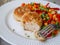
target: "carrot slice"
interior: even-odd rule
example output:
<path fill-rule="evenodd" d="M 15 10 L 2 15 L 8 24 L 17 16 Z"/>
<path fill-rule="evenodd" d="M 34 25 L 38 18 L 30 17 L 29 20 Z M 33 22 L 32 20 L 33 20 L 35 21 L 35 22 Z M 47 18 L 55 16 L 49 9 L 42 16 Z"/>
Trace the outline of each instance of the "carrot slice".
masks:
<path fill-rule="evenodd" d="M 25 2 L 24 4 L 23 2 L 21 6 L 25 6 Z"/>
<path fill-rule="evenodd" d="M 56 17 L 57 17 L 59 24 L 60 22 L 60 14 L 57 14 Z"/>
<path fill-rule="evenodd" d="M 51 20 L 52 18 L 53 20 L 53 15 L 50 13 L 48 13 L 48 14 Z"/>
<path fill-rule="evenodd" d="M 58 30 L 53 31 L 54 34 L 57 35 L 58 34 Z"/>
<path fill-rule="evenodd" d="M 30 4 L 28 4 L 29 9 L 32 10 L 32 5 Z"/>

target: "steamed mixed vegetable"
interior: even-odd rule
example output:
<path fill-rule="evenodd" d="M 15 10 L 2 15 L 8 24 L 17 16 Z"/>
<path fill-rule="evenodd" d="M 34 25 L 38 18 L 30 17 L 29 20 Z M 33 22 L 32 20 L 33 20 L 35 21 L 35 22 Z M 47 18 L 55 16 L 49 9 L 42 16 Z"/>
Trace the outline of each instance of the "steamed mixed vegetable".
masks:
<path fill-rule="evenodd" d="M 59 15 L 57 11 L 59 11 L 60 9 L 60 8 L 54 8 L 47 6 L 50 4 L 48 3 L 45 5 L 43 5 L 39 3 L 32 3 L 26 4 L 24 3 L 20 6 L 23 6 L 27 5 L 30 10 L 38 13 L 41 18 L 42 18 L 43 24 L 41 28 L 42 29 L 49 24 L 55 24 L 57 27 L 57 29 L 49 35 L 48 36 L 48 37 L 52 36 L 53 38 L 56 34 L 57 36 L 58 31 L 60 27 L 60 13 Z"/>

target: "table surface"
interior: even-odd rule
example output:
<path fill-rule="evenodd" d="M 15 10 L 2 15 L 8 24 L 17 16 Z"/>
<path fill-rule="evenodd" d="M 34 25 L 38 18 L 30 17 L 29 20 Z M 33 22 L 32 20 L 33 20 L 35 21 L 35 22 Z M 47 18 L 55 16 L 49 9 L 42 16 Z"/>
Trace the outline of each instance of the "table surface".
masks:
<path fill-rule="evenodd" d="M 11 1 L 13 0 L 0 0 L 0 6 L 1 6 L 6 3 Z M 2 39 L 0 37 L 0 45 L 11 45 L 9 44 Z M 60 5 L 60 0 L 46 0 L 54 3 L 55 3 L 59 5 Z"/>

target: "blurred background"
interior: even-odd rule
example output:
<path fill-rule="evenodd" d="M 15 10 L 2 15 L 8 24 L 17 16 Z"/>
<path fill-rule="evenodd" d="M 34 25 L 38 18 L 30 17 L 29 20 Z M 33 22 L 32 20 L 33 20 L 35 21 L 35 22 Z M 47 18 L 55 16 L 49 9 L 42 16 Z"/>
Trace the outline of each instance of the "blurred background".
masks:
<path fill-rule="evenodd" d="M 12 1 L 14 0 L 0 0 L 0 6 L 8 2 Z M 54 3 L 55 3 L 60 5 L 60 0 L 46 0 Z"/>
<path fill-rule="evenodd" d="M 2 39 L 0 37 L 0 45 L 12 45 L 6 42 Z M 6 3 L 14 0 L 0 0 L 0 6 L 1 6 Z M 46 0 L 54 3 L 55 3 L 59 5 L 60 5 L 60 0 Z"/>

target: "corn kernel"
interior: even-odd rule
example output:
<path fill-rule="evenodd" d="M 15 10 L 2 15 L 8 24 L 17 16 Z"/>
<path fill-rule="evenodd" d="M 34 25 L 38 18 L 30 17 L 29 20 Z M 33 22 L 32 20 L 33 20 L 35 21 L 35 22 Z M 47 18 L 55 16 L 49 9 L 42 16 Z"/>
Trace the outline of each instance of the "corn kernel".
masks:
<path fill-rule="evenodd" d="M 55 22 L 56 21 L 59 19 L 55 18 Z"/>
<path fill-rule="evenodd" d="M 49 24 L 47 22 L 43 24 L 46 26 Z"/>
<path fill-rule="evenodd" d="M 50 12 L 53 10 L 49 9 L 49 13 Z"/>
<path fill-rule="evenodd" d="M 34 6 L 33 8 L 32 6 L 32 10 L 35 10 Z"/>
<path fill-rule="evenodd" d="M 56 17 L 56 15 L 53 15 L 54 20 Z"/>

